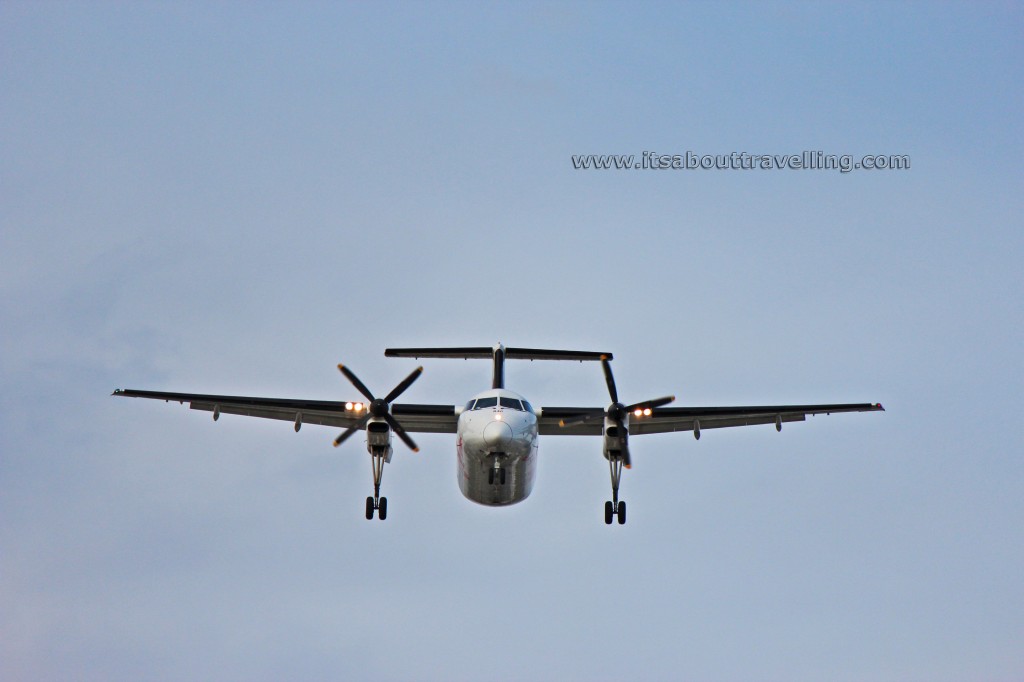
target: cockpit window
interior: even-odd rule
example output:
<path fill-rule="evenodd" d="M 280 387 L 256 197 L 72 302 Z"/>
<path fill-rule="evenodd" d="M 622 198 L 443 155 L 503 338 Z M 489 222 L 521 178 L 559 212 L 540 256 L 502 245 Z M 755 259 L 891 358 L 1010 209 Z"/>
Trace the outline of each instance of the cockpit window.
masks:
<path fill-rule="evenodd" d="M 489 397 L 477 399 L 473 408 L 476 410 L 491 407 L 495 407 L 497 404 L 497 397 Z"/>
<path fill-rule="evenodd" d="M 521 402 L 517 399 L 502 396 L 500 399 L 500 403 L 502 407 L 507 407 L 512 408 L 516 410 L 522 411 L 523 409 Z"/>
<path fill-rule="evenodd" d="M 532 413 L 534 412 L 534 411 L 531 405 L 525 400 L 524 401 L 523 399 L 522 404 L 524 407 L 525 411 Z"/>
<path fill-rule="evenodd" d="M 466 405 L 464 409 L 464 411 L 469 411 L 473 409 L 474 400 L 470 400 Z"/>

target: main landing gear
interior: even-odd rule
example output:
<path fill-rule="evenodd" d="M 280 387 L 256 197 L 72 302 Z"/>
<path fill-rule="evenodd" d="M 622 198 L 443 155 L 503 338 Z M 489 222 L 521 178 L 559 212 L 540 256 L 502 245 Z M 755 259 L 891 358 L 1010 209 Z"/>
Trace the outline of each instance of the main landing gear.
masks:
<path fill-rule="evenodd" d="M 618 499 L 619 486 L 623 462 L 622 456 L 617 455 L 613 455 L 609 457 L 609 462 L 612 491 L 612 500 L 605 503 L 604 516 L 606 524 L 611 525 L 614 516 L 620 525 L 625 524 L 626 520 L 626 503 Z"/>
<path fill-rule="evenodd" d="M 380 520 L 385 520 L 387 516 L 387 497 L 380 497 L 380 490 L 382 478 L 383 468 L 386 456 L 386 450 L 382 449 L 378 451 L 371 452 L 373 470 L 374 490 L 374 495 L 366 497 L 366 520 L 373 519 L 375 511 Z"/>

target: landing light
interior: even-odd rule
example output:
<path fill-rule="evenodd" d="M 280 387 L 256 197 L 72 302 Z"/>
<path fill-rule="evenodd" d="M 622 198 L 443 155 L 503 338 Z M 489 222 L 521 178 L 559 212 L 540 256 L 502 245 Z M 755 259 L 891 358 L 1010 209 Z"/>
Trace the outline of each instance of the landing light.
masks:
<path fill-rule="evenodd" d="M 364 407 L 362 403 L 358 402 L 356 404 L 355 402 L 353 407 L 356 412 L 362 411 L 363 407 Z"/>
<path fill-rule="evenodd" d="M 643 411 L 641 408 L 637 408 L 634 412 L 635 417 L 639 417 L 643 416 Z"/>
<path fill-rule="evenodd" d="M 643 411 L 643 415 L 646 416 L 650 416 L 652 412 L 651 408 L 645 408 Z"/>
<path fill-rule="evenodd" d="M 346 411 L 350 411 L 354 409 L 354 404 L 351 402 L 346 402 L 345 407 Z"/>
<path fill-rule="evenodd" d="M 495 420 L 501 421 L 502 419 L 503 418 L 501 413 L 495 413 L 495 417 L 494 415 Z"/>

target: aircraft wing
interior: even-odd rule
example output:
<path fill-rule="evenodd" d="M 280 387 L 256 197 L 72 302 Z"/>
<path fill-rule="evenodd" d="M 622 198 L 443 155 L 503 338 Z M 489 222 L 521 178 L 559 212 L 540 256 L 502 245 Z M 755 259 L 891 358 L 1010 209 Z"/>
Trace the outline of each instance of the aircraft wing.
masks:
<path fill-rule="evenodd" d="M 119 389 L 112 394 L 117 396 L 155 399 L 189 404 L 190 409 L 214 412 L 215 418 L 222 414 L 230 414 L 286 421 L 296 424 L 314 424 L 345 428 L 352 426 L 365 414 L 365 409 L 361 411 L 346 409 L 346 402 L 198 394 Z M 457 416 L 454 405 L 432 405 L 395 403 L 391 405 L 391 413 L 408 432 L 456 433 Z"/>
<path fill-rule="evenodd" d="M 804 421 L 808 415 L 849 412 L 885 411 L 880 403 L 848 403 L 840 404 L 758 406 L 675 407 L 654 408 L 650 416 L 630 416 L 628 428 L 630 435 L 698 430 L 765 424 L 775 424 L 780 427 L 783 422 Z M 541 407 L 539 419 L 539 430 L 542 435 L 600 435 L 603 427 L 604 408 L 573 407 Z M 589 418 L 584 422 L 560 426 L 559 421 L 567 421 L 584 415 Z"/>

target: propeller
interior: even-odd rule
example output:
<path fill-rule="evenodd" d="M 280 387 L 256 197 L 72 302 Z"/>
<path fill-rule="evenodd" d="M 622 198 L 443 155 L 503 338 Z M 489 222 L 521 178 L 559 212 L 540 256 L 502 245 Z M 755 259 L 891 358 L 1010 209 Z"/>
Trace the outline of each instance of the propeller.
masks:
<path fill-rule="evenodd" d="M 390 404 L 410 386 L 420 375 L 423 371 L 423 366 L 418 367 L 389 393 L 383 398 L 376 398 L 352 371 L 342 364 L 338 364 L 338 369 L 369 402 L 366 414 L 362 418 L 339 435 L 334 442 L 335 447 L 339 446 L 354 433 L 364 428 L 369 420 L 374 417 L 380 418 L 386 421 L 395 434 L 414 452 L 419 452 L 418 447 L 398 421 L 391 415 Z"/>
<path fill-rule="evenodd" d="M 612 404 L 605 411 L 604 416 L 613 421 L 619 429 L 620 434 L 626 432 L 625 423 L 631 413 L 639 411 L 640 415 L 649 414 L 649 410 L 671 403 L 675 400 L 675 396 L 667 396 L 626 405 L 619 402 L 618 393 L 608 357 L 603 355 L 600 359 Z M 560 426 L 568 426 L 584 423 L 590 420 L 594 415 L 587 414 L 560 421 Z M 622 450 L 623 465 L 630 469 L 631 460 L 628 448 L 625 444 Z"/>

